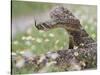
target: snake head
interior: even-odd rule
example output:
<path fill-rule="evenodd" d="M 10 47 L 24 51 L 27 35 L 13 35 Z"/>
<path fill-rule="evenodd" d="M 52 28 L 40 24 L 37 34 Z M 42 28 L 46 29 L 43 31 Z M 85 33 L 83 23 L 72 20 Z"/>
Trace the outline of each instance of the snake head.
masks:
<path fill-rule="evenodd" d="M 37 25 L 35 20 L 35 25 L 37 29 L 42 30 L 47 30 L 59 27 L 62 28 L 75 28 L 80 27 L 80 22 L 68 9 L 63 7 L 64 6 L 59 6 L 57 7 L 50 11 L 52 12 L 49 13 L 50 19 L 50 20 L 43 22 L 42 22 L 38 24 Z"/>

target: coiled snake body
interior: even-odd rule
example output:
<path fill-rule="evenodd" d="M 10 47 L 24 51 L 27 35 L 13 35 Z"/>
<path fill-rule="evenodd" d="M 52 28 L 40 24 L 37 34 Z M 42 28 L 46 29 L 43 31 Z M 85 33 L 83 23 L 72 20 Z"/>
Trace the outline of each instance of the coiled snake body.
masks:
<path fill-rule="evenodd" d="M 97 53 L 96 49 L 97 51 L 96 41 L 93 40 L 83 28 L 80 23 L 79 19 L 76 18 L 68 9 L 63 7 L 64 6 L 60 6 L 55 8 L 50 12 L 50 16 L 51 20 L 43 22 L 39 24 L 37 24 L 35 25 L 38 30 L 49 30 L 51 29 L 60 27 L 65 29 L 68 32 L 69 36 L 69 49 L 61 50 L 56 51 L 58 52 L 53 52 L 59 55 L 58 56 L 58 57 L 53 60 L 57 61 L 56 65 L 59 65 L 66 70 L 76 70 L 85 69 L 92 68 L 96 68 L 97 58 L 96 53 L 97 55 Z M 75 69 L 71 69 L 72 66 Z"/>

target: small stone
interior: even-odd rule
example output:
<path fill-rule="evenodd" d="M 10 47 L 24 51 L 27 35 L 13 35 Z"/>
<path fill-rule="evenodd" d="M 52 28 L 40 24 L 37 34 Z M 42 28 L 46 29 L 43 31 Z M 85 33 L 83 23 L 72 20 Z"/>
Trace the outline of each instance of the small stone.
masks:
<path fill-rule="evenodd" d="M 80 54 L 78 52 L 74 52 L 74 55 L 77 56 Z"/>
<path fill-rule="evenodd" d="M 84 44 L 82 43 L 79 45 L 84 46 Z"/>
<path fill-rule="evenodd" d="M 85 62 L 84 61 L 80 61 L 80 63 L 82 66 L 86 66 Z"/>
<path fill-rule="evenodd" d="M 78 46 L 74 46 L 74 49 L 78 49 Z"/>

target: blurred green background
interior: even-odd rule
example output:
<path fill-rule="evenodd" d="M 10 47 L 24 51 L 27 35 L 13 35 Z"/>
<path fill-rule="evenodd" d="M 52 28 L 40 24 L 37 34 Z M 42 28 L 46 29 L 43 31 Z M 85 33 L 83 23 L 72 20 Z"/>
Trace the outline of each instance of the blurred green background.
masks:
<path fill-rule="evenodd" d="M 34 17 L 36 18 L 38 16 L 37 22 L 38 20 L 45 20 L 47 17 L 45 15 L 46 12 L 50 11 L 51 8 L 58 5 L 62 5 L 67 8 L 71 10 L 75 15 L 76 16 L 80 19 L 81 23 L 84 28 L 94 40 L 97 40 L 97 8 L 96 6 L 86 5 L 82 5 L 66 4 L 60 4 L 50 3 L 34 2 L 16 1 L 12 1 L 12 35 L 12 52 L 19 52 L 23 51 L 27 49 L 32 51 L 35 54 L 39 54 L 37 55 L 44 53 L 49 52 L 47 51 L 52 51 L 61 49 L 68 48 L 68 43 L 69 41 L 67 32 L 65 32 L 65 30 L 60 28 L 54 29 L 46 32 L 37 30 L 34 25 Z M 17 74 L 26 73 L 32 73 L 34 70 L 32 68 L 28 67 L 20 69 L 20 70 L 13 67 L 14 74 L 19 73 Z M 55 70 L 51 67 L 50 71 L 54 71 Z M 44 16 L 46 17 L 41 17 Z M 24 27 L 24 31 L 23 29 Z"/>

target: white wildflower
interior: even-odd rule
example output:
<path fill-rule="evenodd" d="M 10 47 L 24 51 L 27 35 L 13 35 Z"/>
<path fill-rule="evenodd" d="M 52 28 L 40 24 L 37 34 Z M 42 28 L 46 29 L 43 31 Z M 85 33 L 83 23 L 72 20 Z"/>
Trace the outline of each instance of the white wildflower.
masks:
<path fill-rule="evenodd" d="M 11 53 L 12 57 L 12 60 L 16 60 L 16 58 L 17 54 L 14 52 Z"/>
<path fill-rule="evenodd" d="M 26 37 L 24 36 L 20 39 L 25 40 L 26 40 Z"/>
<path fill-rule="evenodd" d="M 54 34 L 52 33 L 49 34 L 50 37 L 54 37 Z"/>
<path fill-rule="evenodd" d="M 14 41 L 13 44 L 16 45 L 20 42 L 17 41 Z"/>
<path fill-rule="evenodd" d="M 85 29 L 88 29 L 88 26 L 86 24 Z"/>
<path fill-rule="evenodd" d="M 16 56 L 17 54 L 14 52 L 11 53 L 12 56 Z"/>
<path fill-rule="evenodd" d="M 46 42 L 47 42 L 51 41 L 48 39 L 43 40 Z"/>
<path fill-rule="evenodd" d="M 31 40 L 32 38 L 32 36 L 29 36 L 25 39 L 27 40 Z"/>
<path fill-rule="evenodd" d="M 24 51 L 22 51 L 18 52 L 22 55 L 24 54 Z"/>
<path fill-rule="evenodd" d="M 93 33 L 92 36 L 94 38 L 97 36 Z"/>
<path fill-rule="evenodd" d="M 39 44 L 40 42 L 41 44 L 42 40 L 41 38 L 37 38 L 36 40 Z"/>
<path fill-rule="evenodd" d="M 59 40 L 56 40 L 55 44 L 58 44 L 59 42 Z"/>

